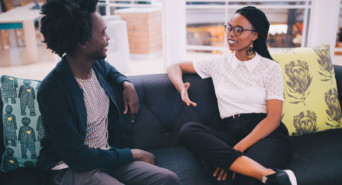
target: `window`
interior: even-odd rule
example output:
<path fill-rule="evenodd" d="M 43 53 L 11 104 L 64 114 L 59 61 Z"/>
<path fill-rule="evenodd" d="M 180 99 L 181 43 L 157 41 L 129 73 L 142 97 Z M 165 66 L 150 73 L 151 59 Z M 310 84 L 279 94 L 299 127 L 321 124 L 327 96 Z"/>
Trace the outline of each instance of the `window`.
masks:
<path fill-rule="evenodd" d="M 341 2 L 340 9 L 339 18 L 338 27 L 336 40 L 335 51 L 335 55 L 342 55 L 342 10 L 341 12 L 342 6 L 342 0 Z"/>
<path fill-rule="evenodd" d="M 211 52 L 213 53 L 225 50 L 225 37 L 224 26 L 229 20 L 236 10 L 244 6 L 249 5 L 255 6 L 265 12 L 270 22 L 270 28 L 267 42 L 269 47 L 274 49 L 279 48 L 288 48 L 306 46 L 308 22 L 308 16 L 310 12 L 311 1 L 305 0 L 297 0 L 273 1 L 269 0 L 257 1 L 217 0 L 213 1 L 187 0 L 186 5 L 187 43 L 187 49 L 190 50 Z"/>

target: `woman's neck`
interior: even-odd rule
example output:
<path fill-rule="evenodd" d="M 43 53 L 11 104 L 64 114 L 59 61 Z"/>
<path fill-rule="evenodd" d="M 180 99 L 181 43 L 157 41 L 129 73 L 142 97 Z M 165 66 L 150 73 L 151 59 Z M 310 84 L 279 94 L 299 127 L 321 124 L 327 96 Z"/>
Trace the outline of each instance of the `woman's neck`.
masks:
<path fill-rule="evenodd" d="M 241 51 L 236 51 L 235 54 L 236 58 L 240 61 L 247 61 L 251 59 L 251 58 L 248 57 L 245 50 Z"/>

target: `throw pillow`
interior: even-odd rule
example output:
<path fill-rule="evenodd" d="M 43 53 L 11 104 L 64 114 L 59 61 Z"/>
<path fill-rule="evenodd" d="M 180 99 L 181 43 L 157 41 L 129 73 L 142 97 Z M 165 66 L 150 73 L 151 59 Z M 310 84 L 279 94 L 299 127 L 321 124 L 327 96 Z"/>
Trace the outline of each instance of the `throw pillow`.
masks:
<path fill-rule="evenodd" d="M 40 140 L 44 137 L 44 133 L 37 101 L 37 90 L 40 82 L 36 80 L 21 79 L 5 75 L 1 77 L 1 96 L 3 104 L 2 120 L 3 128 L 3 140 L 5 148 L 2 158 L 0 170 L 3 172 L 7 172 L 22 167 L 31 167 L 36 165 L 37 159 L 40 149 Z"/>
<path fill-rule="evenodd" d="M 310 134 L 326 130 L 340 128 L 342 127 L 341 120 L 342 116 L 341 111 L 341 107 L 338 98 L 336 82 L 334 70 L 330 55 L 330 48 L 329 44 L 323 44 L 323 45 L 311 48 L 296 48 L 272 53 L 273 59 L 280 64 L 283 72 L 284 82 L 284 97 L 282 121 L 288 129 L 291 136 Z"/>

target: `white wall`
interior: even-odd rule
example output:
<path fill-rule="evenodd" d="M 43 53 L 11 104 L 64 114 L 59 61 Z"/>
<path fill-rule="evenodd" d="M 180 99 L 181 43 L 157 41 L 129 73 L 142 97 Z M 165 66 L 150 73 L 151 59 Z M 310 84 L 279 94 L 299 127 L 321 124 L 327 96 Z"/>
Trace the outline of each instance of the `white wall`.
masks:
<path fill-rule="evenodd" d="M 163 10 L 162 11 L 162 22 L 163 44 L 163 49 L 164 71 L 169 65 L 183 61 L 185 59 L 186 51 L 186 39 L 185 6 L 185 0 L 163 0 L 162 3 Z"/>
<path fill-rule="evenodd" d="M 330 49 L 332 60 L 334 56 L 334 50 L 336 39 L 338 26 L 340 6 L 340 0 L 312 0 L 312 4 L 310 21 L 309 32 L 308 42 L 308 46 L 313 46 L 328 42 L 330 43 Z"/>

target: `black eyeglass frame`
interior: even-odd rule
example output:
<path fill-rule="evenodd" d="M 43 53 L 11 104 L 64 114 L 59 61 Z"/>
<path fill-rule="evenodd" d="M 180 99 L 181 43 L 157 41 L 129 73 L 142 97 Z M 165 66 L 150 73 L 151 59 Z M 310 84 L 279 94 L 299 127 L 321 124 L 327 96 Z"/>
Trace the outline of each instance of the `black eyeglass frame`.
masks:
<path fill-rule="evenodd" d="M 228 34 L 232 31 L 233 31 L 235 36 L 239 36 L 245 31 L 252 31 L 256 32 L 255 28 L 254 30 L 249 29 L 245 29 L 239 26 L 232 27 L 228 25 L 225 25 L 225 30 L 226 34 Z M 241 29 L 241 33 L 240 34 L 236 34 L 235 28 L 240 28 Z M 228 32 L 228 28 L 231 28 L 230 32 L 229 30 Z"/>

